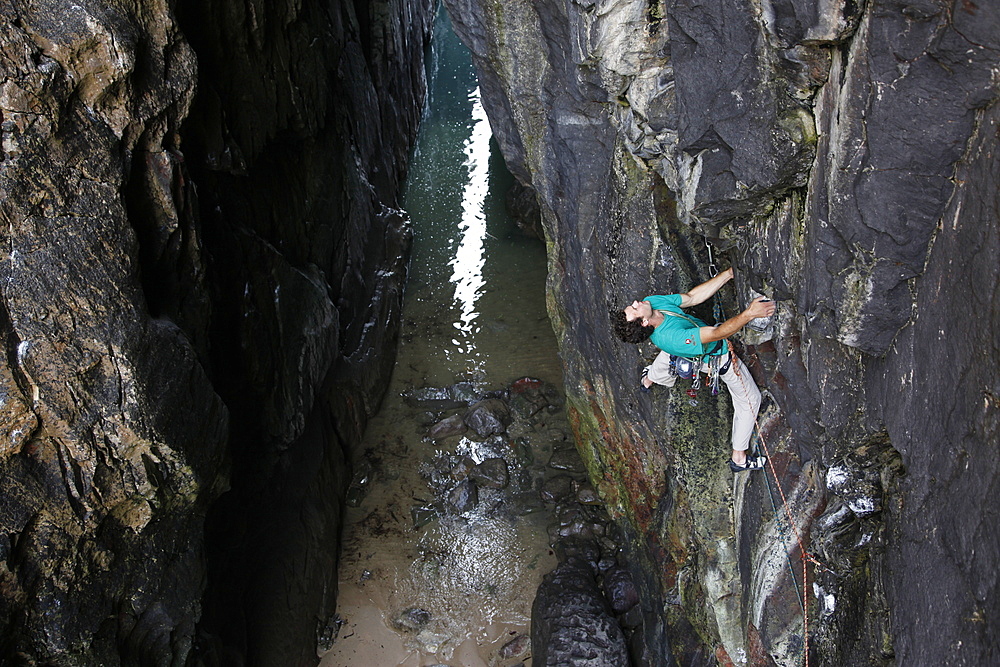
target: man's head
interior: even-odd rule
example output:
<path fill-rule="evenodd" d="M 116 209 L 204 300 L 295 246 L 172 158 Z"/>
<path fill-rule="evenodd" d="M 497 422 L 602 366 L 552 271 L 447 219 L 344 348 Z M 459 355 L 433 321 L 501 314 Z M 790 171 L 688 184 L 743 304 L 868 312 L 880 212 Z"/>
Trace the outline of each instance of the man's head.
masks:
<path fill-rule="evenodd" d="M 625 342 L 634 343 L 639 343 L 649 338 L 655 329 L 649 322 L 653 312 L 650 303 L 646 301 L 633 301 L 633 303 L 621 310 L 612 310 L 609 314 L 613 329 L 616 335 Z"/>

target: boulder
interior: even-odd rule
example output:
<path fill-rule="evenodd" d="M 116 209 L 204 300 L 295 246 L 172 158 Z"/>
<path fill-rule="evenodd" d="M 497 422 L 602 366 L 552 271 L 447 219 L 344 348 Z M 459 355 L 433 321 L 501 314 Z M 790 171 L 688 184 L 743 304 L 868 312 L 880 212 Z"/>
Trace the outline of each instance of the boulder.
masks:
<path fill-rule="evenodd" d="M 485 437 L 504 433 L 512 420 L 510 410 L 506 402 L 497 398 L 491 398 L 479 402 L 470 407 L 464 418 L 465 424 L 480 437 Z"/>

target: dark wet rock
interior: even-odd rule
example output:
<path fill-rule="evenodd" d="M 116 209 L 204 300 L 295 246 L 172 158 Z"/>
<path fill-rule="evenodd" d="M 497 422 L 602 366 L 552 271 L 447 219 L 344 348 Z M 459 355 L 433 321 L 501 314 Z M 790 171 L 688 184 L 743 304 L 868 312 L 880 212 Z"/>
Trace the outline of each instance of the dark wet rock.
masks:
<path fill-rule="evenodd" d="M 478 487 L 474 481 L 468 479 L 461 482 L 451 490 L 448 496 L 448 500 L 451 506 L 459 513 L 464 513 L 473 510 L 479 501 Z"/>
<path fill-rule="evenodd" d="M 544 577 L 532 605 L 531 634 L 532 664 L 549 666 L 572 665 L 591 667 L 607 667 L 611 665 L 628 665 L 629 661 L 624 634 L 610 611 L 596 582 L 591 567 L 577 558 L 570 558 Z"/>
<path fill-rule="evenodd" d="M 511 416 L 509 407 L 505 402 L 497 398 L 491 398 L 479 402 L 470 407 L 464 418 L 466 425 L 481 437 L 504 433 L 511 422 Z"/>
<path fill-rule="evenodd" d="M 468 382 L 458 382 L 448 388 L 449 395 L 455 399 L 461 401 L 466 405 L 472 405 L 480 400 L 484 397 L 475 384 Z"/>
<path fill-rule="evenodd" d="M 596 490 L 588 483 L 580 483 L 576 490 L 576 501 L 584 505 L 599 505 L 603 504 Z"/>
<path fill-rule="evenodd" d="M 478 456 L 489 458 L 509 458 L 512 451 L 508 438 L 502 435 L 492 435 L 475 444 L 475 450 Z"/>
<path fill-rule="evenodd" d="M 451 415 L 434 424 L 428 431 L 428 438 L 435 440 L 462 434 L 466 432 L 466 426 L 462 416 L 457 415 Z"/>
<path fill-rule="evenodd" d="M 480 397 L 480 400 L 494 399 L 507 403 L 510 397 L 510 391 L 505 388 L 501 389 L 495 389 L 484 392 Z"/>
<path fill-rule="evenodd" d="M 500 648 L 497 653 L 497 657 L 503 660 L 507 660 L 523 656 L 530 649 L 531 643 L 530 635 L 519 635 L 509 641 Z"/>
<path fill-rule="evenodd" d="M 543 501 L 548 502 L 557 502 L 569 496 L 573 493 L 573 479 L 567 475 L 555 475 L 546 479 L 540 491 L 540 496 Z"/>
<path fill-rule="evenodd" d="M 453 465 L 450 470 L 451 474 L 455 479 L 460 481 L 468 478 L 476 466 L 475 460 L 466 455 L 459 458 L 458 462 Z"/>
<path fill-rule="evenodd" d="M 0 476 L 4 484 L 3 534 L 23 545 L 4 558 L 0 662 L 24 664 L 194 664 L 201 644 L 242 663 L 248 634 L 262 665 L 315 661 L 317 619 L 330 619 L 342 501 L 349 475 L 344 453 L 356 444 L 388 381 L 393 361 L 410 235 L 406 218 L 394 209 L 424 98 L 423 56 L 432 3 L 415 2 L 404 12 L 359 12 L 312 1 L 257 3 L 251 12 L 222 0 L 152 4 L 127 0 L 110 3 L 4 3 L 0 45 L 3 97 L 0 186 L 5 255 L 0 323 L 5 354 L 0 365 Z M 318 574 L 307 586 L 298 578 L 306 571 Z"/>
<path fill-rule="evenodd" d="M 631 606 L 623 613 L 619 617 L 619 621 L 624 630 L 633 630 L 640 627 L 644 621 L 644 614 L 640 605 L 636 604 Z M 635 656 L 637 653 L 633 653 Z"/>
<path fill-rule="evenodd" d="M 618 565 L 617 558 L 613 554 L 616 549 L 616 545 L 612 543 L 608 544 L 603 538 L 600 542 L 602 549 L 602 556 L 597 565 L 598 571 L 603 574 Z"/>
<path fill-rule="evenodd" d="M 470 472 L 470 476 L 480 488 L 504 489 L 508 484 L 509 476 L 507 462 L 501 458 L 491 458 L 483 461 L 474 467 Z"/>
<path fill-rule="evenodd" d="M 529 438 L 519 437 L 510 442 L 512 454 L 511 462 L 518 467 L 529 467 L 534 461 L 534 452 Z"/>
<path fill-rule="evenodd" d="M 546 383 L 536 379 L 526 377 L 512 383 L 510 391 L 510 404 L 513 411 L 523 419 L 528 419 L 545 409 L 553 406 L 553 391 L 557 397 L 559 392 Z"/>
<path fill-rule="evenodd" d="M 536 196 L 532 190 L 522 185 L 516 179 L 505 196 L 505 204 L 507 213 L 514 222 L 518 230 L 526 236 L 544 240 L 544 234 L 541 219 L 541 213 Z"/>
<path fill-rule="evenodd" d="M 439 418 L 437 413 L 428 411 L 424 411 L 418 413 L 414 418 L 415 423 L 423 427 L 429 427 L 438 422 Z"/>
<path fill-rule="evenodd" d="M 425 610 L 417 607 L 411 607 L 402 611 L 393 621 L 393 626 L 400 630 L 412 632 L 418 632 L 427 625 L 431 619 L 431 613 Z"/>
<path fill-rule="evenodd" d="M 597 536 L 594 530 L 594 525 L 581 520 L 577 520 L 566 524 L 557 526 L 555 532 L 555 536 L 559 538 L 576 538 L 592 540 Z"/>
<path fill-rule="evenodd" d="M 548 407 L 548 400 L 539 392 L 526 392 L 516 393 L 511 397 L 509 402 L 512 412 L 520 418 L 527 419 Z"/>
<path fill-rule="evenodd" d="M 438 518 L 440 511 L 436 505 L 430 504 L 411 506 L 411 517 L 414 528 L 421 528 Z"/>
<path fill-rule="evenodd" d="M 547 434 L 550 440 L 555 443 L 565 443 L 567 440 L 567 435 L 566 431 L 560 428 L 547 428 Z"/>
<path fill-rule="evenodd" d="M 575 521 L 582 520 L 585 516 L 583 509 L 575 504 L 559 504 L 556 508 L 555 515 L 560 525 L 567 525 Z"/>
<path fill-rule="evenodd" d="M 328 651 L 333 647 L 344 621 L 339 614 L 334 613 L 325 623 L 319 623 L 317 634 L 317 650 L 318 654 Z"/>
<path fill-rule="evenodd" d="M 603 557 L 603 552 L 599 543 L 592 539 L 583 539 L 572 537 L 566 537 L 558 540 L 554 547 L 558 560 L 562 562 L 573 559 L 588 566 L 593 573 L 598 573 L 597 565 Z"/>
<path fill-rule="evenodd" d="M 578 453 L 575 449 L 567 447 L 556 448 L 549 460 L 549 466 L 554 469 L 567 471 L 577 473 L 583 473 L 585 469 Z"/>
<path fill-rule="evenodd" d="M 374 466 L 371 459 L 366 456 L 361 458 L 355 466 L 354 475 L 353 473 L 346 497 L 347 504 L 352 507 L 357 507 L 361 505 L 369 489 L 374 473 Z"/>
<path fill-rule="evenodd" d="M 454 409 L 468 406 L 465 401 L 454 396 L 449 388 L 424 387 L 403 392 L 404 401 L 411 407 L 436 411 Z"/>
<path fill-rule="evenodd" d="M 625 567 L 615 567 L 604 573 L 602 584 L 605 596 L 613 611 L 617 614 L 622 614 L 639 603 L 638 593 L 631 574 Z"/>

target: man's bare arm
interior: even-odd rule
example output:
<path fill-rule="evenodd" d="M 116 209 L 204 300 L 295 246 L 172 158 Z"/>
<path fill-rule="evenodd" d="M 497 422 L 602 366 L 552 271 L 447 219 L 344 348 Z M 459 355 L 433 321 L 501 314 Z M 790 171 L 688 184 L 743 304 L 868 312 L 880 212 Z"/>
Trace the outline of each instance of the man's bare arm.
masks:
<path fill-rule="evenodd" d="M 752 320 L 761 317 L 768 317 L 774 313 L 776 305 L 765 297 L 760 297 L 751 302 L 747 309 L 717 326 L 699 328 L 699 337 L 703 344 L 725 339 L 737 332 Z"/>
<path fill-rule="evenodd" d="M 693 288 L 686 293 L 681 294 L 681 301 L 680 306 L 683 308 L 697 305 L 704 302 L 715 294 L 724 285 L 733 278 L 733 269 L 729 268 L 703 283 Z"/>

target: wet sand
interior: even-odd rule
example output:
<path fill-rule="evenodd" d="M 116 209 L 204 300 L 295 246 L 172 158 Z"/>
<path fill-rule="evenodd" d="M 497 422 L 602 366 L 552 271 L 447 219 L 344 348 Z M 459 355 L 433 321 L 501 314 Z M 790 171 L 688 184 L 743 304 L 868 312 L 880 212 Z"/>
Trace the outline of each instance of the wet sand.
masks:
<path fill-rule="evenodd" d="M 461 449 L 475 455 L 475 440 L 451 437 L 447 447 L 423 441 L 417 432 L 401 437 L 398 429 L 406 421 L 389 418 L 379 427 L 384 428 L 368 492 L 359 507 L 349 509 L 340 573 L 338 612 L 344 622 L 332 650 L 323 657 L 323 667 L 355 665 L 475 665 L 504 666 L 531 662 L 527 652 L 502 660 L 497 653 L 506 643 L 529 632 L 531 603 L 542 576 L 556 565 L 545 528 L 553 519 L 551 511 L 543 507 L 534 488 L 519 495 L 511 484 L 507 489 L 480 489 L 476 509 L 462 514 L 449 507 L 422 526 L 416 527 L 411 509 L 431 504 L 436 497 L 426 478 L 434 458 Z M 407 627 L 399 622 L 408 609 L 424 610 L 430 618 L 422 627 Z M 547 454 L 540 450 L 530 478 L 539 479 Z"/>

